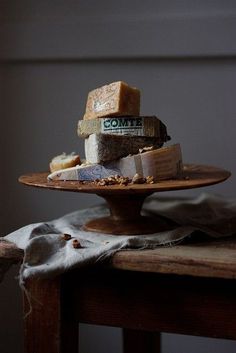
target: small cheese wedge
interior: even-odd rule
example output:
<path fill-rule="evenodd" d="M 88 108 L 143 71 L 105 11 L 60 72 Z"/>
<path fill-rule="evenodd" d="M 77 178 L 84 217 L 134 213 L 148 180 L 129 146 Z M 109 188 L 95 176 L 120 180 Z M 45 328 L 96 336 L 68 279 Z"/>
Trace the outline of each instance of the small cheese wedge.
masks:
<path fill-rule="evenodd" d="M 97 164 L 83 165 L 67 169 L 56 171 L 48 176 L 48 180 L 67 180 L 90 181 L 98 179 L 106 178 L 110 176 L 118 175 L 131 178 L 132 179 L 135 174 L 139 174 L 140 177 L 144 177 L 153 176 L 154 181 L 181 178 L 183 169 L 182 160 L 181 149 L 179 144 L 175 144 L 167 147 L 163 147 L 152 151 L 141 153 L 135 155 L 122 158 L 112 163 L 108 163 L 104 165 Z"/>
<path fill-rule="evenodd" d="M 82 165 L 56 171 L 48 175 L 48 180 L 69 180 L 86 181 L 90 181 L 94 180 L 108 177 L 112 175 L 117 175 L 119 171 L 115 167 L 114 169 L 98 164 L 89 164 L 85 165 Z"/>
<path fill-rule="evenodd" d="M 83 119 L 92 119 L 110 115 L 114 115 L 119 116 L 123 115 L 132 116 L 139 116 L 140 110 L 140 92 L 137 88 L 131 87 L 123 81 L 119 81 L 100 87 L 89 92 L 86 106 L 86 110 Z"/>
<path fill-rule="evenodd" d="M 165 125 L 155 116 L 147 116 L 133 117 L 123 116 L 121 117 L 111 116 L 97 119 L 85 120 L 79 120 L 77 132 L 79 137 L 86 138 L 90 135 L 96 133 L 122 135 L 137 136 L 154 137 L 158 138 L 164 142 L 165 142 L 171 138 L 167 134 L 167 130 Z"/>
<path fill-rule="evenodd" d="M 51 160 L 49 167 L 50 167 L 50 171 L 53 172 L 57 170 L 59 170 L 75 166 L 81 163 L 80 158 L 80 156 L 74 153 L 69 154 L 63 153 L 63 154 L 56 156 Z"/>
<path fill-rule="evenodd" d="M 129 136 L 116 135 L 100 134 L 91 134 L 85 141 L 85 157 L 87 162 L 92 163 L 103 163 L 115 160 L 119 158 L 124 157 L 130 154 L 135 154 L 139 152 L 139 149 L 146 147 L 150 147 L 157 148 L 163 146 L 163 141 L 155 137 Z"/>

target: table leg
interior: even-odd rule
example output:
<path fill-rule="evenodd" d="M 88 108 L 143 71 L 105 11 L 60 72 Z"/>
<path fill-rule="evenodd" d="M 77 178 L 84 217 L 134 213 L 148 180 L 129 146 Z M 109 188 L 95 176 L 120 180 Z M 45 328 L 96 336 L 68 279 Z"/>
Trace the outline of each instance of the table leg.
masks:
<path fill-rule="evenodd" d="M 26 288 L 28 296 L 24 292 L 24 312 L 25 316 L 24 323 L 25 353 L 78 353 L 78 323 L 66 319 L 66 313 L 62 309 L 64 306 L 66 311 L 66 305 L 62 305 L 63 296 L 62 291 L 61 278 L 58 277 L 54 279 L 33 279 L 26 281 Z"/>
<path fill-rule="evenodd" d="M 156 332 L 152 332 L 136 330 L 127 329 L 123 329 L 123 353 L 134 353 L 132 352 L 139 353 L 160 353 L 161 351 L 161 346 L 160 333 Z"/>

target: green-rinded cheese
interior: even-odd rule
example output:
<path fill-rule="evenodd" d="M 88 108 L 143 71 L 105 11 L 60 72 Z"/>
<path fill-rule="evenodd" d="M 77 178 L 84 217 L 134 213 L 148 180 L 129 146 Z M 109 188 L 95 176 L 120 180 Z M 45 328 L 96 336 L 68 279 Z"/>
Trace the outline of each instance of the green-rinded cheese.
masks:
<path fill-rule="evenodd" d="M 169 140 L 166 127 L 156 116 L 147 116 L 131 117 L 125 116 L 119 117 L 111 116 L 109 117 L 96 119 L 86 120 L 79 120 L 77 130 L 79 137 L 87 138 L 90 135 L 96 133 L 137 136 L 154 137 L 158 138 L 164 142 Z"/>

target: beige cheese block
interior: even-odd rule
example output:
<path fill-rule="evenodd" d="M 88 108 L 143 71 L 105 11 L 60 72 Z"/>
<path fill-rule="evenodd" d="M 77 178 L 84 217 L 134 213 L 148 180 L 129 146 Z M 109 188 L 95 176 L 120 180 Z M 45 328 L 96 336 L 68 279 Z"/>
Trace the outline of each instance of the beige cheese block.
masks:
<path fill-rule="evenodd" d="M 75 166 L 79 164 L 81 164 L 80 156 L 79 155 L 72 152 L 71 154 L 61 153 L 63 154 L 54 157 L 51 161 L 49 165 L 50 169 L 51 172 L 55 172 L 54 171 L 63 169 Z"/>
<path fill-rule="evenodd" d="M 131 87 L 123 81 L 119 81 L 100 87 L 89 92 L 87 100 L 86 109 L 83 119 L 93 119 L 105 116 L 112 115 L 120 116 L 122 115 L 135 116 L 139 116 L 140 110 L 140 92 L 137 88 Z"/>
<path fill-rule="evenodd" d="M 170 139 L 167 134 L 167 130 L 165 125 L 155 116 L 151 116 L 129 117 L 126 116 L 122 117 L 111 116 L 97 119 L 85 120 L 79 120 L 77 132 L 79 137 L 86 138 L 90 135 L 96 133 L 123 135 L 137 136 L 154 137 L 158 138 L 162 141 L 165 142 Z"/>
<path fill-rule="evenodd" d="M 104 165 L 96 164 L 85 165 L 83 166 L 78 166 L 54 172 L 48 176 L 48 180 L 67 180 L 90 181 L 98 179 L 106 178 L 110 176 L 118 175 L 128 177 L 132 179 L 137 172 L 142 177 L 153 176 L 155 181 L 181 178 L 183 169 L 181 150 L 179 143 L 171 146 L 160 148 L 159 149 L 144 153 L 126 157 L 112 163 L 108 163 Z"/>
<path fill-rule="evenodd" d="M 85 158 L 88 163 L 103 163 L 115 160 L 119 158 L 124 157 L 130 154 L 135 154 L 139 152 L 139 149 L 146 147 L 151 147 L 158 148 L 163 145 L 163 141 L 155 137 L 128 136 L 117 135 L 99 134 L 91 134 L 85 141 Z"/>

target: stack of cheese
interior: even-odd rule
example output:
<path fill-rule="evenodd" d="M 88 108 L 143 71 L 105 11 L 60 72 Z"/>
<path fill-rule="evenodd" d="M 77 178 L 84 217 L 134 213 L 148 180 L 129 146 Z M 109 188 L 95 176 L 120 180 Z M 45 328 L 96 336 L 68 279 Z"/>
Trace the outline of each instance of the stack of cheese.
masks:
<path fill-rule="evenodd" d="M 167 134 L 166 126 L 155 116 L 140 116 L 140 91 L 136 88 L 131 87 L 122 81 L 118 81 L 101 87 L 91 91 L 88 95 L 86 110 L 83 119 L 78 121 L 78 136 L 85 139 L 85 154 L 86 162 L 82 164 L 72 167 L 55 171 L 49 175 L 49 179 L 54 180 L 93 180 L 105 178 L 116 175 L 132 178 L 137 174 L 141 177 L 153 176 L 154 181 L 166 179 L 176 178 L 180 176 L 182 169 L 182 162 L 180 146 L 179 144 L 162 147 L 170 138 Z"/>

